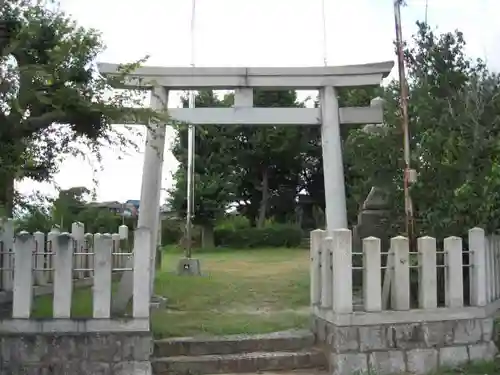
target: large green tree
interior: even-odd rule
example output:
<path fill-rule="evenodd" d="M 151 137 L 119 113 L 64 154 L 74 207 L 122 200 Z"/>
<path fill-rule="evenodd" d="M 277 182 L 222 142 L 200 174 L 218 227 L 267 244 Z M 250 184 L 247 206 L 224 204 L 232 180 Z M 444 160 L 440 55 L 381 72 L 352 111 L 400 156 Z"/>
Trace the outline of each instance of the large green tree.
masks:
<path fill-rule="evenodd" d="M 194 220 L 208 230 L 219 217 L 223 216 L 231 203 L 235 204 L 240 212 L 247 216 L 254 225 L 262 226 L 267 218 L 273 217 L 284 222 L 293 218 L 296 196 L 300 188 L 300 173 L 303 167 L 302 145 L 308 141 L 303 135 L 303 129 L 296 127 L 260 127 L 236 125 L 232 126 L 213 126 L 199 127 L 197 133 L 195 167 L 195 197 Z M 174 154 L 180 162 L 179 168 L 175 175 L 176 185 L 171 194 L 172 206 L 184 212 L 186 205 L 187 132 L 187 127 L 181 127 L 173 149 Z M 300 106 L 294 91 L 258 91 L 254 92 L 254 104 L 259 107 L 281 107 Z M 196 107 L 230 107 L 234 101 L 234 94 L 229 94 L 220 99 L 211 91 L 202 91 L 196 97 Z M 187 106 L 186 98 L 183 106 Z"/>
<path fill-rule="evenodd" d="M 52 217 L 53 223 L 59 225 L 63 231 L 70 231 L 72 223 L 78 221 L 80 213 L 84 210 L 89 200 L 91 194 L 90 190 L 84 187 L 73 187 L 59 192 L 58 198 L 54 200 L 52 207 Z"/>
<path fill-rule="evenodd" d="M 499 228 L 500 192 L 500 148 L 498 140 L 500 133 L 500 80 L 498 75 L 489 72 L 481 61 L 471 61 L 464 53 L 465 42 L 462 33 L 458 32 L 436 35 L 426 24 L 418 23 L 418 32 L 407 46 L 405 53 L 410 93 L 409 104 L 412 166 L 418 171 L 418 182 L 410 188 L 416 215 L 416 232 L 441 237 L 447 235 L 462 235 L 468 229 L 477 225 L 491 230 Z M 402 185 L 403 156 L 398 83 L 393 81 L 385 91 L 385 127 L 378 133 L 354 132 L 348 139 L 345 150 L 352 169 L 357 175 L 362 176 L 365 184 L 382 186 L 391 196 L 393 232 L 404 232 Z"/>
<path fill-rule="evenodd" d="M 134 93 L 128 92 L 113 94 L 110 89 L 111 80 L 99 75 L 95 69 L 95 57 L 104 49 L 98 31 L 81 28 L 49 1 L 5 0 L 0 3 L 0 189 L 0 204 L 7 215 L 12 215 L 15 198 L 14 183 L 16 179 L 29 178 L 39 181 L 50 180 L 65 155 L 82 153 L 83 149 L 99 157 L 100 146 L 109 144 L 127 146 L 133 146 L 126 132 L 118 132 L 110 125 L 117 120 L 132 121 L 138 114 L 148 116 L 148 112 L 134 112 L 125 109 L 124 104 L 136 104 Z M 130 69 L 132 65 L 124 68 L 124 73 Z"/>
<path fill-rule="evenodd" d="M 234 128 L 238 141 L 235 145 L 233 167 L 241 178 L 241 182 L 238 187 L 239 209 L 254 224 L 259 227 L 263 226 L 267 218 L 272 217 L 279 221 L 289 221 L 294 219 L 295 199 L 301 188 L 300 181 L 300 173 L 303 167 L 303 155 L 302 151 L 307 144 L 307 138 L 303 136 L 308 132 L 304 127 L 270 126 L 238 126 Z M 278 91 L 264 90 L 254 90 L 254 106 L 259 107 L 299 107 L 305 105 L 297 100 L 297 96 L 295 90 L 282 90 Z"/>
<path fill-rule="evenodd" d="M 233 130 L 229 127 L 213 125 L 215 126 L 198 127 L 196 131 L 195 149 L 194 210 L 193 223 L 202 227 L 202 238 L 204 247 L 213 247 L 213 228 L 215 221 L 224 215 L 230 204 L 236 200 L 237 176 L 231 168 L 233 155 L 228 150 L 232 148 L 231 144 L 235 142 Z M 172 149 L 173 154 L 179 162 L 179 166 L 174 176 L 175 180 L 174 188 L 170 192 L 170 203 L 172 207 L 185 216 L 188 202 L 186 198 L 187 188 L 188 130 L 187 125 L 180 125 Z M 201 91 L 196 95 L 195 100 L 196 107 L 216 107 L 227 106 L 225 102 L 217 97 L 213 91 Z M 188 106 L 187 98 L 182 98 L 184 107 Z"/>

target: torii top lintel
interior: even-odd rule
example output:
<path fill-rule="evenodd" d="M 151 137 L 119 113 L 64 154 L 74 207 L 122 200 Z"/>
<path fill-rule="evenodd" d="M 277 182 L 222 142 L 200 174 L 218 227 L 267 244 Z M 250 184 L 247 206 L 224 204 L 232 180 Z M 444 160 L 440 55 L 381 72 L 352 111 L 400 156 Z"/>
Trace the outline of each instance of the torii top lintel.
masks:
<path fill-rule="evenodd" d="M 203 88 L 226 89 L 246 87 L 253 88 L 317 89 L 324 86 L 345 87 L 377 85 L 391 72 L 394 65 L 393 61 L 356 65 L 319 67 L 253 67 L 249 68 L 239 67 L 154 67 L 144 66 L 137 69 L 127 77 L 126 86 L 148 88 L 154 86 L 162 86 L 172 89 L 183 90 Z M 118 72 L 119 64 L 99 63 L 98 67 L 101 74 L 112 75 Z"/>

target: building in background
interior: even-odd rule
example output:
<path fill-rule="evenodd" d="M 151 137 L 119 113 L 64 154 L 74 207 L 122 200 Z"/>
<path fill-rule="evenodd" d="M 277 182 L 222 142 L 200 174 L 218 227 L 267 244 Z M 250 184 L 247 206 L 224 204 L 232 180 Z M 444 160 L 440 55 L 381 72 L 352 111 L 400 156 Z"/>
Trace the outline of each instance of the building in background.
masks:
<path fill-rule="evenodd" d="M 136 200 L 130 199 L 123 203 L 117 201 L 99 202 L 93 202 L 89 203 L 90 206 L 100 208 L 104 208 L 108 210 L 121 216 L 130 217 L 138 217 L 140 210 L 140 200 Z M 163 218 L 171 216 L 173 214 L 170 206 L 166 204 L 160 205 L 160 213 Z"/>

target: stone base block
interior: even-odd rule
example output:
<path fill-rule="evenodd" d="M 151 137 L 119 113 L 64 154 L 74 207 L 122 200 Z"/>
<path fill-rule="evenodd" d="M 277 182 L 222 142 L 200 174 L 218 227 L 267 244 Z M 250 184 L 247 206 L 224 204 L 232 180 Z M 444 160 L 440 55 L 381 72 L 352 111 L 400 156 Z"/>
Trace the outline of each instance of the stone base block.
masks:
<path fill-rule="evenodd" d="M 452 367 L 465 364 L 470 361 L 488 361 L 493 360 L 498 352 L 494 342 L 493 325 L 493 318 L 486 318 L 433 322 L 404 323 L 369 325 L 361 325 L 341 326 L 313 315 L 312 327 L 317 341 L 326 351 L 332 375 L 348 375 L 370 371 L 379 374 L 410 373 L 418 375 L 430 373 L 441 367 Z"/>
<path fill-rule="evenodd" d="M 489 343 L 484 343 L 472 345 L 468 346 L 469 357 L 471 361 L 493 361 L 496 357 L 498 353 L 498 350 L 496 346 L 493 342 L 487 342 Z"/>
<path fill-rule="evenodd" d="M 95 375 L 99 374 L 112 375 L 152 375 L 150 359 L 153 347 L 152 338 L 148 332 L 135 332 L 126 334 L 108 333 L 54 334 L 43 333 L 39 334 L 10 334 L 2 335 L 0 342 L 0 374 L 65 375 Z"/>
<path fill-rule="evenodd" d="M 392 374 L 401 373 L 405 372 L 406 368 L 404 355 L 404 351 L 390 350 L 388 351 L 373 352 L 368 355 L 368 361 L 370 370 L 375 371 L 376 374 Z"/>
<path fill-rule="evenodd" d="M 360 374 L 367 373 L 368 369 L 368 362 L 366 354 L 362 353 L 350 353 L 338 354 L 332 353 L 330 357 L 329 366 L 331 375 L 335 375 Z"/>
<path fill-rule="evenodd" d="M 149 361 L 143 362 L 123 362 L 114 367 L 113 372 L 114 375 L 152 375 L 152 367 Z"/>
<path fill-rule="evenodd" d="M 178 263 L 177 269 L 177 273 L 180 275 L 195 276 L 201 276 L 201 270 L 200 261 L 199 259 L 189 258 L 181 258 Z"/>

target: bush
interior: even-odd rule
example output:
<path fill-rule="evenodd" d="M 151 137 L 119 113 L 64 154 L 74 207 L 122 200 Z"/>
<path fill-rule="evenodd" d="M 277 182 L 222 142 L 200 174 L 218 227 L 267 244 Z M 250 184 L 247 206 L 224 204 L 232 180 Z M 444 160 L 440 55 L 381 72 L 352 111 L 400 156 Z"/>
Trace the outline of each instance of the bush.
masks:
<path fill-rule="evenodd" d="M 162 225 L 161 230 L 161 240 L 163 246 L 173 244 L 178 244 L 183 235 L 183 224 L 184 224 L 181 220 L 168 218 L 163 220 L 161 224 Z"/>
<path fill-rule="evenodd" d="M 251 226 L 250 222 L 247 217 L 246 217 L 242 215 L 229 215 L 218 221 L 216 227 L 220 229 L 226 229 L 237 230 L 245 228 L 250 228 Z"/>
<path fill-rule="evenodd" d="M 294 225 L 276 224 L 262 228 L 256 228 L 252 227 L 244 228 L 216 227 L 214 233 L 215 245 L 220 247 L 241 248 L 276 247 L 299 247 L 302 239 L 302 232 L 300 227 Z"/>

